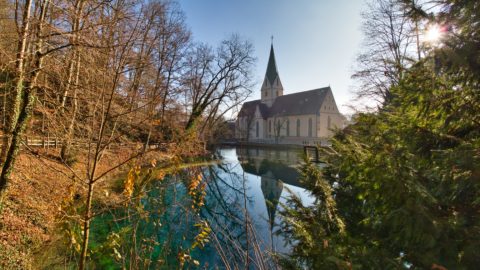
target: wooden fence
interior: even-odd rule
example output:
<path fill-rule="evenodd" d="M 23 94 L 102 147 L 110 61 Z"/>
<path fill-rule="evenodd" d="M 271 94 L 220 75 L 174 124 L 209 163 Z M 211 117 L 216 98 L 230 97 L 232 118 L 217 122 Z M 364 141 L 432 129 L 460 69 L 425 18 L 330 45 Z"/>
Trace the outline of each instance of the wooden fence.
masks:
<path fill-rule="evenodd" d="M 22 140 L 22 144 L 28 147 L 41 147 L 45 149 L 52 148 L 56 149 L 61 147 L 63 143 L 63 140 L 57 137 L 52 137 L 48 136 L 44 137 L 26 136 L 23 136 Z M 145 145 L 142 143 L 128 143 L 112 142 L 108 144 L 108 148 L 124 148 L 141 149 Z M 172 144 L 164 143 L 153 143 L 148 146 L 149 149 L 154 149 L 165 150 Z M 73 140 L 71 143 L 72 146 L 83 146 L 87 147 L 90 145 L 94 145 L 97 143 L 93 141 L 91 142 L 85 141 Z M 3 145 L 3 140 L 0 140 L 0 145 Z M 1 139 L 4 136 L 0 136 Z"/>

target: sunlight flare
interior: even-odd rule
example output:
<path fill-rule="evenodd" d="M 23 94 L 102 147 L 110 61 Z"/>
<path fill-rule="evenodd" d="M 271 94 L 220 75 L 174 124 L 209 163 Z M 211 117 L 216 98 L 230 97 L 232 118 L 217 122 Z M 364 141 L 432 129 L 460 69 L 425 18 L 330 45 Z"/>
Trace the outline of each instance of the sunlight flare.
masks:
<path fill-rule="evenodd" d="M 426 42 L 430 43 L 431 44 L 436 44 L 439 42 L 443 35 L 443 31 L 441 27 L 439 25 L 435 24 L 433 25 L 432 25 L 427 29 L 425 38 Z"/>

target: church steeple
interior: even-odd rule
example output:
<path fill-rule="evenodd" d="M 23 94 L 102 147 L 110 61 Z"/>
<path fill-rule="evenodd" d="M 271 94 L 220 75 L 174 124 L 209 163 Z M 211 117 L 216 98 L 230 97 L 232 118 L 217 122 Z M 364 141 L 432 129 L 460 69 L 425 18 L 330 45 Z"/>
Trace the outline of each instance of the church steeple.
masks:
<path fill-rule="evenodd" d="M 269 81 L 272 85 L 278 76 L 278 73 L 276 65 L 275 56 L 274 52 L 273 43 L 271 46 L 269 59 L 266 73 L 266 77 Z"/>
<path fill-rule="evenodd" d="M 273 45 L 273 39 L 272 41 L 267 68 L 263 84 L 261 90 L 261 101 L 269 106 L 272 105 L 276 97 L 283 95 L 283 87 L 281 83 L 276 64 L 275 55 Z"/>

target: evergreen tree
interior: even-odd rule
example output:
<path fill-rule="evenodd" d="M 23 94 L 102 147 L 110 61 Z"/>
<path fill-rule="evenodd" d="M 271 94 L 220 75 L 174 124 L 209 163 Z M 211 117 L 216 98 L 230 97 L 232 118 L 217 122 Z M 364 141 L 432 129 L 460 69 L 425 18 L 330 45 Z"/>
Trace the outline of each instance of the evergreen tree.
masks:
<path fill-rule="evenodd" d="M 314 269 L 476 269 L 480 261 L 480 169 L 480 3 L 473 1 L 441 1 L 440 12 L 432 15 L 406 1 L 403 7 L 413 16 L 420 16 L 440 25 L 444 32 L 441 44 L 406 71 L 398 85 L 391 87 L 392 101 L 376 113 L 362 114 L 357 117 L 354 124 L 336 134 L 331 149 L 324 150 L 328 167 L 321 172 L 317 168 L 303 170 L 311 177 L 304 177 L 312 189 L 317 201 L 313 206 L 305 207 L 295 198 L 290 199 L 289 206 L 283 213 L 286 218 L 282 228 L 289 235 L 295 246 L 292 256 L 287 259 L 289 266 L 308 267 Z M 327 234 L 329 224 L 326 215 L 333 210 L 329 209 L 331 197 L 336 201 L 337 224 L 344 224 L 344 230 Z M 316 192 L 317 183 L 329 183 L 332 196 L 325 196 L 328 187 L 321 188 L 324 192 Z"/>

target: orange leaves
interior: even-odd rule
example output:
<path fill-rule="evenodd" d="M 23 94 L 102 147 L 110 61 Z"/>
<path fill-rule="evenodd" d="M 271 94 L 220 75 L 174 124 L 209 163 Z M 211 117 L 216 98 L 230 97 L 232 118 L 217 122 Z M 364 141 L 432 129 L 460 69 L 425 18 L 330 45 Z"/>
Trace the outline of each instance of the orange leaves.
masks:
<path fill-rule="evenodd" d="M 194 225 L 194 226 L 199 228 L 200 230 L 198 234 L 196 235 L 193 243 L 191 248 L 193 249 L 194 248 L 198 246 L 201 248 L 202 248 L 206 245 L 205 244 L 209 242 L 209 240 L 208 238 L 211 232 L 211 228 L 210 228 L 208 223 L 204 220 L 202 220 L 202 221 Z"/>
<path fill-rule="evenodd" d="M 141 170 L 140 166 L 136 165 L 138 166 L 135 166 L 129 171 L 126 179 L 124 183 L 124 189 L 123 194 L 128 198 L 130 198 L 132 195 L 134 190 L 134 186 L 137 179 L 139 178 Z"/>
<path fill-rule="evenodd" d="M 192 209 L 197 209 L 197 210 L 204 205 L 204 200 L 206 193 L 206 183 L 202 181 L 202 174 L 200 170 L 192 170 L 192 177 L 190 178 L 190 182 L 187 188 L 188 188 L 188 194 L 191 196 L 192 200 Z"/>
<path fill-rule="evenodd" d="M 150 163 L 150 165 L 153 167 L 151 168 L 155 168 L 157 164 L 157 160 L 156 159 L 152 159 Z"/>
<path fill-rule="evenodd" d="M 142 191 L 151 179 L 157 165 L 157 159 L 152 159 L 149 164 L 151 167 L 146 170 L 142 170 L 142 167 L 139 165 L 134 165 L 129 171 L 125 180 L 123 184 L 123 195 L 129 200 L 130 200 L 135 190 L 138 189 L 137 193 L 142 193 Z M 159 169 L 156 173 L 156 178 L 162 181 L 166 174 L 164 170 Z"/>
<path fill-rule="evenodd" d="M 197 173 L 192 177 L 190 183 L 188 187 L 189 193 L 191 196 L 195 194 L 195 191 L 198 186 L 200 183 L 202 179 L 202 177 L 201 173 Z"/>

